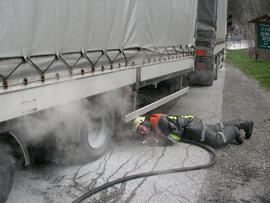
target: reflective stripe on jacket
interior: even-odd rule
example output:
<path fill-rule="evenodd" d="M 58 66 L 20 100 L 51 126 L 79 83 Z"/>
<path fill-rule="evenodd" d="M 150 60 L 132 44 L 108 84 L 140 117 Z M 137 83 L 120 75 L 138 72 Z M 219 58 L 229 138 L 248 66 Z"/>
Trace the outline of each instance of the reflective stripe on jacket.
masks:
<path fill-rule="evenodd" d="M 149 119 L 150 122 L 153 130 L 154 130 L 157 136 L 165 138 L 170 142 L 173 143 L 180 141 L 181 137 L 181 133 L 179 132 L 178 118 L 177 116 L 168 116 L 165 114 L 153 114 Z"/>
<path fill-rule="evenodd" d="M 164 140 L 164 138 L 171 143 L 175 143 L 181 140 L 181 136 L 183 138 L 194 140 L 200 142 L 198 141 L 203 141 L 205 138 L 205 125 L 204 125 L 202 120 L 192 115 L 170 116 L 169 116 L 165 114 L 153 114 L 149 119 L 150 122 L 153 130 L 157 136 L 158 138 L 162 137 Z"/>

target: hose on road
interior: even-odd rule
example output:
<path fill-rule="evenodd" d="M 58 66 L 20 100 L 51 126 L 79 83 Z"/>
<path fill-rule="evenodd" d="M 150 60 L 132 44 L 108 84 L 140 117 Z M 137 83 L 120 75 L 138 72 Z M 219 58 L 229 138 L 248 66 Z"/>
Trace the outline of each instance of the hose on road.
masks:
<path fill-rule="evenodd" d="M 102 191 L 103 190 L 118 184 L 132 180 L 141 178 L 146 177 L 152 176 L 169 174 L 182 172 L 198 170 L 208 168 L 212 166 L 216 163 L 216 157 L 215 150 L 211 147 L 201 143 L 195 142 L 194 141 L 181 139 L 181 142 L 197 146 L 205 150 L 209 153 L 211 157 L 209 163 L 196 166 L 178 168 L 170 169 L 155 171 L 146 172 L 132 175 L 123 177 L 110 182 L 106 183 L 91 190 L 87 192 L 72 202 L 75 203 L 79 203 L 93 195 Z"/>

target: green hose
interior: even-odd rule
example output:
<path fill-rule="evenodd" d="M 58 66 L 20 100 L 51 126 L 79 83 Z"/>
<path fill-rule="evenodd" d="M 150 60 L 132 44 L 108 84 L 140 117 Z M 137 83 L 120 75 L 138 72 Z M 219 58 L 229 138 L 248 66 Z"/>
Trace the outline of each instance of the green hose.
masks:
<path fill-rule="evenodd" d="M 121 183 L 140 178 L 152 176 L 168 174 L 182 172 L 198 170 L 208 168 L 212 166 L 216 163 L 216 156 L 215 151 L 212 147 L 205 145 L 201 143 L 195 142 L 194 141 L 181 139 L 181 142 L 191 144 L 199 147 L 205 150 L 210 153 L 211 157 L 210 162 L 206 164 L 198 165 L 199 166 L 186 167 L 170 169 L 155 171 L 141 173 L 128 176 L 120 178 L 97 187 L 87 192 L 72 202 L 74 203 L 78 203 L 103 190 L 113 186 L 117 184 Z"/>

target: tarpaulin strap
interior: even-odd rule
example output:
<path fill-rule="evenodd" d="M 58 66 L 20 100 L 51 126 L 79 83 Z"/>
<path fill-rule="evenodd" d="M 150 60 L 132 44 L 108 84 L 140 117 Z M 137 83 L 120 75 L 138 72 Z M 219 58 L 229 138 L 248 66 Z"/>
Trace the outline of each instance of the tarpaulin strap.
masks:
<path fill-rule="evenodd" d="M 25 62 L 23 59 L 9 74 L 5 77 L 3 78 L 6 80 L 18 69 L 21 65 L 25 63 Z"/>
<path fill-rule="evenodd" d="M 72 71 L 73 67 L 70 65 L 69 64 L 61 55 L 59 55 L 59 59 L 62 63 L 66 65 L 67 68 L 68 66 L 69 71 Z"/>

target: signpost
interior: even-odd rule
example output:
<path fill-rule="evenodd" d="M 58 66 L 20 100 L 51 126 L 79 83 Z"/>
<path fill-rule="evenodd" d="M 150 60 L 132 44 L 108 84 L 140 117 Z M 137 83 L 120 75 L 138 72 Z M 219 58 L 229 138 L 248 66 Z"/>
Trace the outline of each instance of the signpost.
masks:
<path fill-rule="evenodd" d="M 258 18 L 249 21 L 249 23 L 254 23 L 255 29 L 255 45 L 254 54 L 257 61 L 258 59 L 265 60 L 270 60 L 270 15 L 263 15 L 265 16 L 256 17 Z"/>
<path fill-rule="evenodd" d="M 260 23 L 256 24 L 258 25 L 258 48 L 263 49 L 270 49 L 270 23 Z"/>

